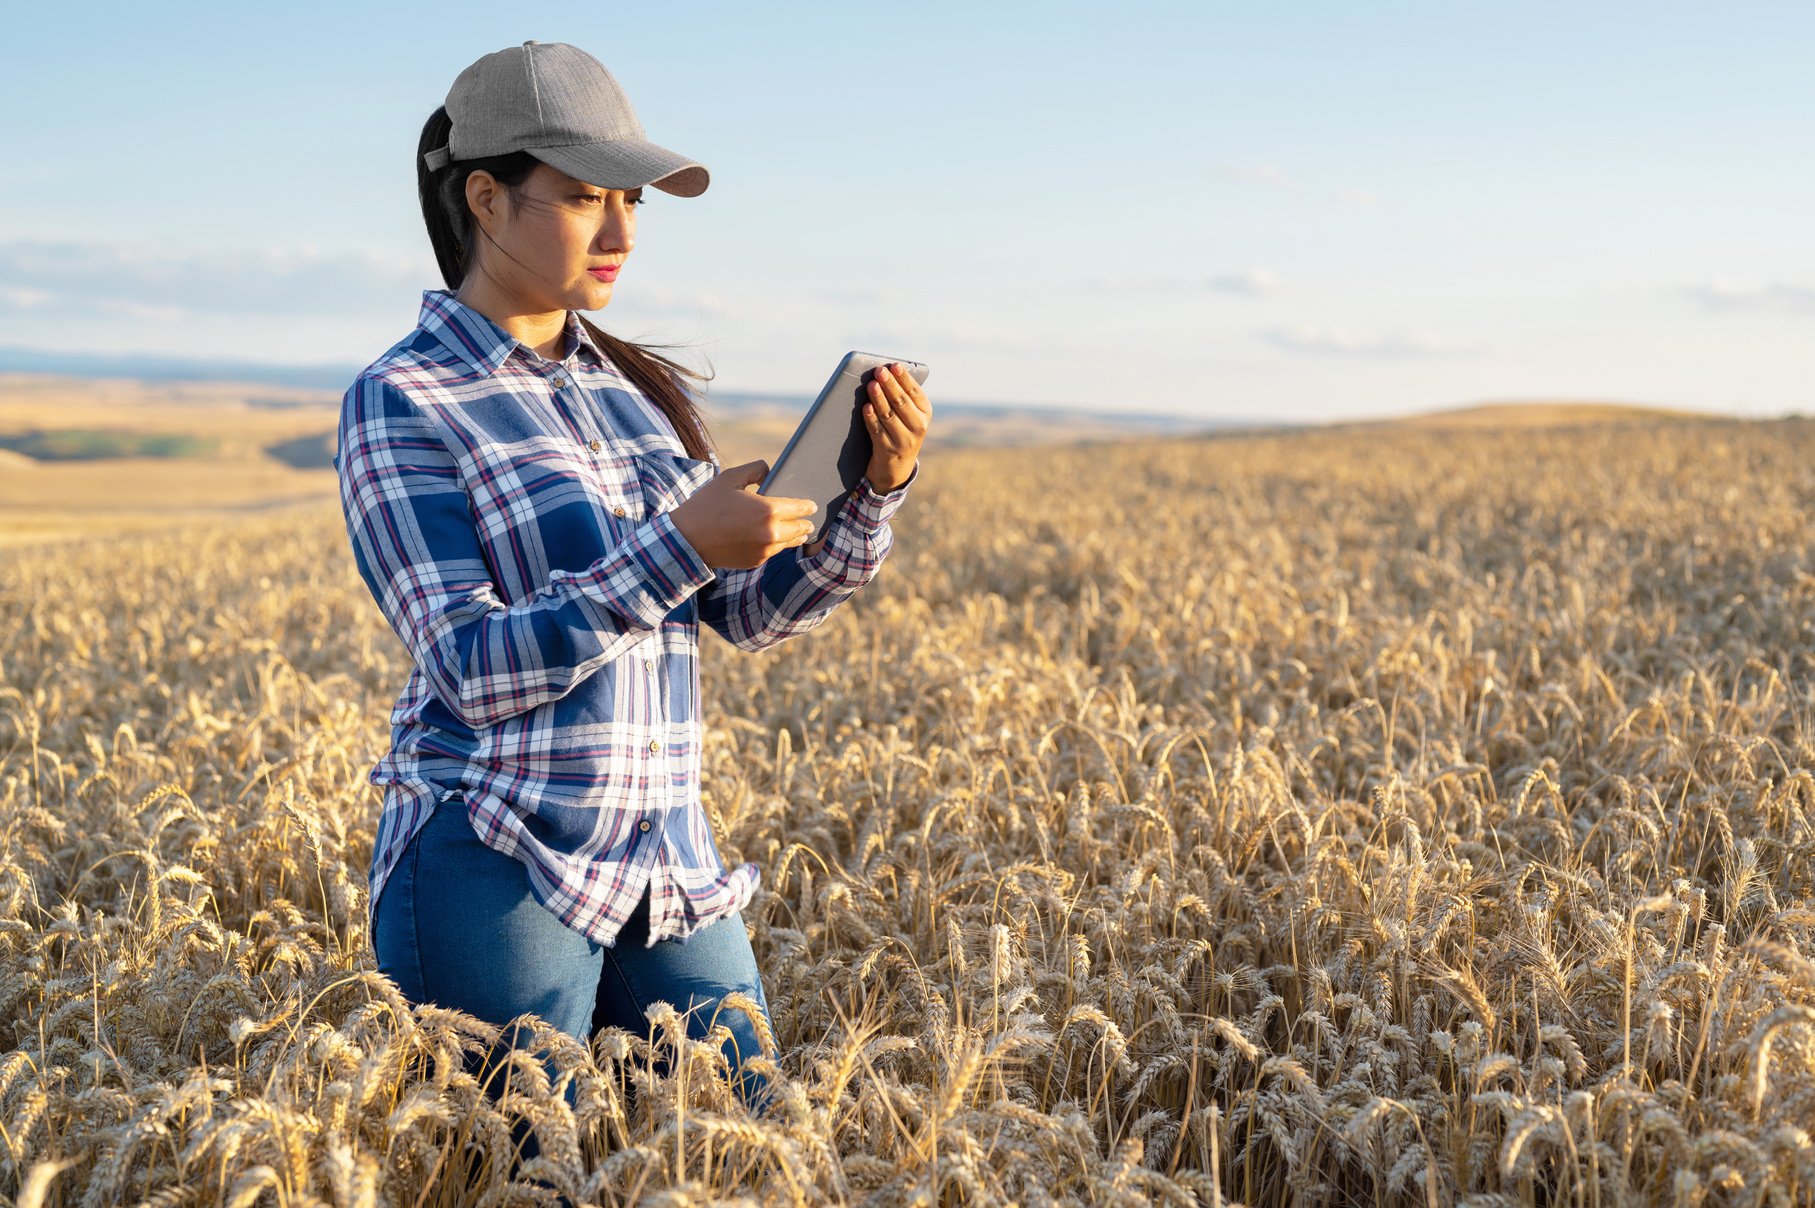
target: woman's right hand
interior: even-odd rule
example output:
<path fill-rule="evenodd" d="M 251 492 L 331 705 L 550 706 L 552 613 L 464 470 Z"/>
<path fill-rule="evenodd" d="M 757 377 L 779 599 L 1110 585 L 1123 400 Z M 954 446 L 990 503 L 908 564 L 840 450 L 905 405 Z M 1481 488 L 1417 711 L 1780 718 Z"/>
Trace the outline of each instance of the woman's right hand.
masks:
<path fill-rule="evenodd" d="M 808 518 L 819 510 L 815 501 L 799 498 L 759 495 L 754 489 L 768 473 L 769 463 L 760 459 L 722 470 L 671 511 L 671 521 L 708 567 L 732 569 L 756 567 L 781 550 L 806 543 L 818 525 Z"/>

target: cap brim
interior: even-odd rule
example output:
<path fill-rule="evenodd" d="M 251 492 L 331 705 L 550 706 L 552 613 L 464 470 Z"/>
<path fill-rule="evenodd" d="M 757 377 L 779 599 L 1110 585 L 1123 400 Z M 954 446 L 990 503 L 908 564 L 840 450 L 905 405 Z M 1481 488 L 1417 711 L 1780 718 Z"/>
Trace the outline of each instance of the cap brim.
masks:
<path fill-rule="evenodd" d="M 709 184 L 709 175 L 705 167 L 659 145 L 645 141 L 618 140 L 530 149 L 530 154 L 569 176 L 603 189 L 627 189 L 651 186 L 677 196 L 689 197 L 701 195 Z"/>

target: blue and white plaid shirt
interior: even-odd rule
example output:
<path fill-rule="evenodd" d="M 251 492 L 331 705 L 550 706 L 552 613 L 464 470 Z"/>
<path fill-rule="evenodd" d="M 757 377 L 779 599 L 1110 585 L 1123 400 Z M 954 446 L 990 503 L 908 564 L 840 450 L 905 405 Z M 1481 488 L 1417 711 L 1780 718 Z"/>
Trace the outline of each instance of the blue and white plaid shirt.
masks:
<path fill-rule="evenodd" d="M 569 311 L 563 361 L 546 360 L 445 290 L 427 290 L 416 329 L 361 372 L 343 398 L 336 457 L 342 506 L 359 573 L 415 664 L 392 713 L 392 744 L 367 777 L 385 791 L 369 877 L 371 918 L 386 880 L 411 837 L 443 799 L 464 810 L 484 843 L 527 864 L 532 895 L 570 927 L 608 946 L 647 892 L 650 897 L 649 943 L 685 936 L 745 906 L 759 881 L 757 865 L 725 868 L 700 801 L 699 623 L 703 621 L 740 649 L 761 650 L 814 628 L 877 573 L 893 542 L 888 522 L 919 470 L 894 492 L 876 493 L 867 479 L 841 505 L 816 556 L 790 547 L 751 569 L 710 569 L 675 527 L 669 512 L 719 471 L 718 462 L 688 458 L 664 413 L 609 361 Z"/>

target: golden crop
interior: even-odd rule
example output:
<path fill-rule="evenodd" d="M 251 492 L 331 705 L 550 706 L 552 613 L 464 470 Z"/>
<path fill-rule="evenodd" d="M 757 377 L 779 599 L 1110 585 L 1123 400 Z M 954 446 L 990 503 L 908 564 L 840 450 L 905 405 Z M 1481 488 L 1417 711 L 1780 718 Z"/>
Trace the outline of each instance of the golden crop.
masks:
<path fill-rule="evenodd" d="M 508 1106 L 537 1120 L 545 1154 L 522 1170 L 581 1202 L 1793 1204 L 1815 1194 L 1815 739 L 1811 739 L 1815 421 L 1444 431 L 1401 428 L 1014 450 L 948 450 L 928 458 L 880 577 L 815 633 L 753 655 L 704 634 L 708 803 L 727 860 L 758 860 L 764 882 L 747 914 L 774 1014 L 779 1111 L 753 1120 L 725 1087 L 721 1056 L 659 1007 L 645 1036 L 607 1029 L 586 1045 L 541 1028 L 577 1110 L 526 1055 Z M 509 1112 L 489 1105 L 458 1059 L 495 1032 L 456 1011 L 410 1007 L 375 970 L 365 927 L 365 876 L 379 800 L 363 777 L 383 749 L 407 658 L 355 575 L 334 507 L 8 552 L 0 574 L 0 1022 L 0 1194 L 18 1205 L 538 1203 L 508 1180 Z M 645 1068 L 656 1046 L 679 1057 L 665 1079 Z"/>

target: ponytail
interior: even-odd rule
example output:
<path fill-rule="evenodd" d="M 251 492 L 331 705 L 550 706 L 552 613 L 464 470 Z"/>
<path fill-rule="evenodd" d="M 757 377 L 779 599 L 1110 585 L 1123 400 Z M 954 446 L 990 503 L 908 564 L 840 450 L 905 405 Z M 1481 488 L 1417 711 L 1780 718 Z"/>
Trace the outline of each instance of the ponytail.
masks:
<path fill-rule="evenodd" d="M 415 160 L 419 200 L 433 253 L 448 290 L 457 292 L 476 263 L 473 216 L 464 196 L 467 176 L 474 170 L 486 170 L 513 196 L 541 161 L 528 152 L 449 162 L 437 171 L 429 169 L 423 158 L 432 149 L 446 146 L 452 123 L 443 105 L 430 114 L 420 137 Z M 641 345 L 613 337 L 580 314 L 579 319 L 617 369 L 654 402 L 668 420 L 689 458 L 710 460 L 714 444 L 702 414 L 682 380 L 709 381 L 713 375 L 702 374 L 651 350 L 675 345 Z"/>

